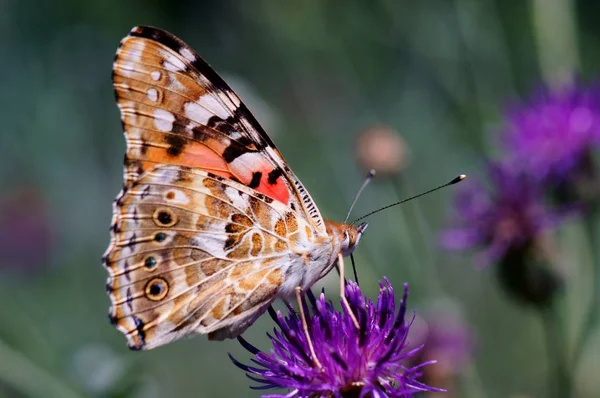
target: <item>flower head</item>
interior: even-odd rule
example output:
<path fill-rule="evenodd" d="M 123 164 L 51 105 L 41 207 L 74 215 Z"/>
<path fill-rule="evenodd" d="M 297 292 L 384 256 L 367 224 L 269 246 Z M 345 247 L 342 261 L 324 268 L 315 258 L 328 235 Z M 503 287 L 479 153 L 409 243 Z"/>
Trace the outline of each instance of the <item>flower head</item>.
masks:
<path fill-rule="evenodd" d="M 490 185 L 489 189 L 474 180 L 460 188 L 456 197 L 457 221 L 454 226 L 443 231 L 441 235 L 441 245 L 449 250 L 461 250 L 478 248 L 482 250 L 477 257 L 476 263 L 480 266 L 499 261 L 511 250 L 519 250 L 532 244 L 538 235 L 558 223 L 566 212 L 552 209 L 546 205 L 539 185 L 528 176 L 514 172 L 501 164 L 491 164 L 487 169 Z"/>
<path fill-rule="evenodd" d="M 465 320 L 456 302 L 448 300 L 438 302 L 431 306 L 421 321 L 416 323 L 414 330 L 415 338 L 414 342 L 425 345 L 419 355 L 428 358 L 436 358 L 437 364 L 434 371 L 443 371 L 454 374 L 460 373 L 471 361 L 475 348 L 475 337 L 474 333 Z"/>
<path fill-rule="evenodd" d="M 416 380 L 422 375 L 421 368 L 436 361 L 431 361 L 412 366 L 408 362 L 421 348 L 408 349 L 407 336 L 411 322 L 405 321 L 408 288 L 406 284 L 400 307 L 396 313 L 393 288 L 387 278 L 381 284 L 377 304 L 363 296 L 357 284 L 350 281 L 346 288 L 346 297 L 360 324 L 360 330 L 356 329 L 348 313 L 335 310 L 331 302 L 326 301 L 323 292 L 317 300 L 312 294 L 308 294 L 313 314 L 307 315 L 309 334 L 317 357 L 323 368 L 316 366 L 299 316 L 291 308 L 287 317 L 270 309 L 270 313 L 278 326 L 269 337 L 274 345 L 270 353 L 261 352 L 242 338 L 238 338 L 243 346 L 256 356 L 253 360 L 259 367 L 244 365 L 232 358 L 235 364 L 248 372 L 248 377 L 262 385 L 256 389 L 287 388 L 288 395 L 266 395 L 270 397 L 410 397 L 420 391 L 444 391 L 426 385 Z"/>
<path fill-rule="evenodd" d="M 515 106 L 508 113 L 506 126 L 501 137 L 508 154 L 509 161 L 517 167 L 537 179 L 557 185 L 562 184 L 573 179 L 573 175 L 586 172 L 590 162 L 590 152 L 600 144 L 600 93 L 590 88 L 569 87 L 556 92 L 541 89 L 529 103 Z"/>
<path fill-rule="evenodd" d="M 415 363 L 435 358 L 437 362 L 436 366 L 428 367 L 424 370 L 424 376 L 423 380 L 430 384 L 445 388 L 450 391 L 455 390 L 454 386 L 460 374 L 464 372 L 471 363 L 476 347 L 476 341 L 475 334 L 466 321 L 458 303 L 450 299 L 443 299 L 435 302 L 419 313 L 421 316 L 417 317 L 409 335 L 412 344 L 421 344 L 425 346 L 413 360 Z"/>
<path fill-rule="evenodd" d="M 45 199 L 34 187 L 23 187 L 6 196 L 0 197 L 0 267 L 9 268 L 23 272 L 38 269 L 48 263 L 48 257 L 51 251 L 52 235 L 51 224 Z"/>

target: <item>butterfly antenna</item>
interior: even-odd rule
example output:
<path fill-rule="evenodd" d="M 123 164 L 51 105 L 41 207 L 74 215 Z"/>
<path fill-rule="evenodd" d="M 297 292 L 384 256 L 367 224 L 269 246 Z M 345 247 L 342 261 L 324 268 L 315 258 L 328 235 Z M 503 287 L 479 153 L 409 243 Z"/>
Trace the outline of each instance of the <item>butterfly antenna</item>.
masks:
<path fill-rule="evenodd" d="M 355 197 L 351 205 L 345 218 L 344 223 L 346 223 L 356 203 L 363 191 L 366 187 L 371 181 L 375 175 L 376 173 L 374 169 L 371 169 L 365 178 L 365 179 L 362 185 L 355 196 Z"/>
<path fill-rule="evenodd" d="M 397 202 L 383 207 L 368 213 L 360 217 L 352 222 L 352 224 L 374 214 L 387 209 L 401 204 L 433 192 L 448 186 L 453 185 L 462 181 L 466 178 L 466 174 L 461 174 L 450 181 L 446 183 L 434 188 L 403 200 Z"/>

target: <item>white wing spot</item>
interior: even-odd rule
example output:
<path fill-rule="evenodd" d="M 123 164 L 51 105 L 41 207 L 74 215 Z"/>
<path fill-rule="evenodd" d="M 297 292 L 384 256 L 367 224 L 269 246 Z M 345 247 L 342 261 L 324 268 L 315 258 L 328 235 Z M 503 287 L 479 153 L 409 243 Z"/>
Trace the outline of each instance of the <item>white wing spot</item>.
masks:
<path fill-rule="evenodd" d="M 130 38 L 128 38 L 122 41 L 122 46 L 118 53 L 118 57 L 114 64 L 113 68 L 118 70 L 120 74 L 126 77 L 132 77 L 135 73 L 137 64 L 141 62 L 142 55 L 145 47 L 144 41 Z"/>
<path fill-rule="evenodd" d="M 156 102 L 158 98 L 158 93 L 156 89 L 152 88 L 149 88 L 147 92 L 147 96 L 151 101 Z"/>
<path fill-rule="evenodd" d="M 156 109 L 154 112 L 154 124 L 156 128 L 160 131 L 165 132 L 171 132 L 175 118 L 172 113 L 163 109 Z"/>
<path fill-rule="evenodd" d="M 200 97 L 198 103 L 203 107 L 208 110 L 214 115 L 218 116 L 224 120 L 230 115 L 229 111 L 220 103 L 218 102 L 216 98 L 212 95 L 207 94 Z"/>
<path fill-rule="evenodd" d="M 264 165 L 262 156 L 254 152 L 247 152 L 235 158 L 233 162 L 231 163 L 231 167 L 237 170 L 238 177 L 243 181 L 250 181 L 253 175 L 252 170 L 261 170 Z"/>
<path fill-rule="evenodd" d="M 135 103 L 131 101 L 126 101 L 122 101 L 117 103 L 117 105 L 121 112 L 121 120 L 126 124 L 136 125 L 138 121 L 138 117 L 136 112 L 134 112 L 135 107 Z"/>
<path fill-rule="evenodd" d="M 129 126 L 128 127 L 126 131 L 127 135 L 126 141 L 132 140 L 134 141 L 141 140 L 142 135 L 140 129 L 135 127 Z"/>
<path fill-rule="evenodd" d="M 239 209 L 243 211 L 247 208 L 248 204 L 248 198 L 246 194 L 240 195 L 240 192 L 236 189 L 229 186 L 225 188 L 225 194 L 229 199 L 231 204 Z"/>
<path fill-rule="evenodd" d="M 142 40 L 135 39 L 125 40 L 123 48 L 126 48 L 126 51 L 119 52 L 121 56 L 122 54 L 123 59 L 136 63 L 140 62 L 144 51 L 145 46 L 145 42 Z"/>
<path fill-rule="evenodd" d="M 180 50 L 180 54 L 188 60 L 192 62 L 193 62 L 197 59 L 196 58 L 191 51 L 187 48 L 183 48 Z"/>
<path fill-rule="evenodd" d="M 213 256 L 219 258 L 226 258 L 226 253 L 224 250 L 224 242 L 223 235 L 212 235 L 205 233 L 198 233 L 194 235 L 196 240 L 200 243 L 200 248 L 205 251 L 209 253 Z"/>
<path fill-rule="evenodd" d="M 173 72 L 182 71 L 186 69 L 186 65 L 177 57 L 167 51 L 161 50 L 160 53 L 164 58 L 163 66 L 168 70 Z"/>
<path fill-rule="evenodd" d="M 154 71 L 150 73 L 152 80 L 157 81 L 160 79 L 161 75 L 162 74 L 158 71 Z"/>
<path fill-rule="evenodd" d="M 185 115 L 192 120 L 201 124 L 207 124 L 209 119 L 213 114 L 198 104 L 194 102 L 186 102 L 184 106 Z"/>
<path fill-rule="evenodd" d="M 169 190 L 171 191 L 167 191 L 165 195 L 165 199 L 169 202 L 175 204 L 180 204 L 185 205 L 189 204 L 190 200 L 190 199 L 183 191 L 179 190 Z"/>
<path fill-rule="evenodd" d="M 175 73 L 169 73 L 169 79 L 170 83 L 169 87 L 175 90 L 184 90 L 185 88 L 185 86 L 180 82 Z"/>

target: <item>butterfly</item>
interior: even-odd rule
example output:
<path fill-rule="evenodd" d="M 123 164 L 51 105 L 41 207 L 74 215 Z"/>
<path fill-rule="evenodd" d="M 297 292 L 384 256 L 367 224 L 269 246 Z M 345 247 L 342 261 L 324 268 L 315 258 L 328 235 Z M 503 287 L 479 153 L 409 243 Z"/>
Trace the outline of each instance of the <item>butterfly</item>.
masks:
<path fill-rule="evenodd" d="M 109 316 L 111 323 L 126 336 L 129 347 L 136 350 L 151 349 L 188 335 L 207 334 L 210 340 L 222 340 L 240 335 L 278 298 L 285 298 L 308 288 L 325 275 L 356 247 L 366 227 L 325 220 L 306 189 L 288 165 L 269 137 L 237 95 L 196 52 L 172 34 L 153 27 L 135 27 L 120 43 L 113 66 L 113 83 L 126 141 L 123 189 L 114 201 L 110 244 L 102 260 L 109 274 L 106 289 L 111 302 Z"/>

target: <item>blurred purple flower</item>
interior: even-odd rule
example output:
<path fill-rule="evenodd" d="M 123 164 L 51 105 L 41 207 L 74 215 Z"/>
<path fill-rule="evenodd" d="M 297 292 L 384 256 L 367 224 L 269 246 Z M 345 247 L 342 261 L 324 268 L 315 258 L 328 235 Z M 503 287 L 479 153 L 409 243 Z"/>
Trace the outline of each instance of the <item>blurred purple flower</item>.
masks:
<path fill-rule="evenodd" d="M 501 139 L 506 149 L 509 162 L 534 178 L 557 185 L 564 183 L 568 179 L 573 179 L 573 175 L 588 171 L 590 164 L 590 152 L 600 144 L 600 92 L 595 88 L 587 88 L 572 86 L 553 93 L 546 89 L 540 90 L 529 102 L 516 105 L 507 113 L 507 124 L 502 134 Z"/>
<path fill-rule="evenodd" d="M 24 187 L 8 196 L 0 199 L 0 266 L 21 271 L 31 270 L 42 266 L 47 263 L 51 245 L 51 232 L 50 223 L 44 199 L 37 190 L 29 187 Z"/>
<path fill-rule="evenodd" d="M 490 187 L 486 188 L 480 183 L 472 180 L 460 187 L 455 200 L 457 215 L 454 226 L 442 231 L 440 239 L 441 245 L 448 250 L 463 250 L 480 248 L 480 251 L 475 260 L 476 265 L 481 267 L 501 260 L 509 250 L 519 250 L 533 243 L 536 237 L 546 230 L 558 224 L 567 212 L 549 208 L 545 203 L 540 185 L 524 174 L 518 174 L 499 164 L 489 164 L 487 171 Z"/>
<path fill-rule="evenodd" d="M 256 357 L 252 361 L 260 367 L 244 365 L 230 356 L 235 365 L 246 371 L 249 378 L 261 384 L 256 389 L 286 388 L 289 392 L 285 395 L 271 394 L 262 397 L 409 397 L 421 391 L 444 391 L 419 382 L 423 367 L 436 362 L 430 361 L 411 366 L 408 361 L 423 347 L 408 349 L 407 337 L 410 325 L 405 320 L 408 285 L 404 287 L 404 294 L 397 313 L 395 315 L 394 292 L 388 279 L 381 283 L 377 304 L 363 296 L 358 286 L 350 281 L 346 288 L 346 296 L 360 323 L 360 330 L 356 329 L 351 319 L 345 311 L 341 312 L 335 310 L 331 302 L 326 301 L 322 292 L 318 300 L 310 293 L 308 295 L 312 310 L 311 316 L 307 313 L 309 333 L 322 368 L 317 367 L 311 357 L 310 350 L 303 331 L 301 318 L 290 308 L 288 318 L 270 308 L 270 313 L 280 329 L 274 329 L 274 336 L 268 335 L 274 345 L 270 354 L 262 352 L 240 337 L 240 343 Z"/>
<path fill-rule="evenodd" d="M 431 368 L 436 373 L 442 372 L 452 374 L 460 373 L 467 364 L 471 361 L 475 345 L 475 340 L 474 333 L 455 309 L 450 306 L 446 306 L 443 308 L 435 308 L 427 314 L 415 329 L 415 341 L 423 345 L 424 348 L 419 355 L 425 360 L 432 358 L 437 358 L 437 366 Z M 410 336 L 413 336 L 412 331 Z"/>
<path fill-rule="evenodd" d="M 466 322 L 457 303 L 451 300 L 446 299 L 437 302 L 425 311 L 420 311 L 421 317 L 417 317 L 408 336 L 412 345 L 418 344 L 424 347 L 413 359 L 413 363 L 423 362 L 435 357 L 437 362 L 436 366 L 428 367 L 424 370 L 423 382 L 441 387 L 448 390 L 446 397 L 457 396 L 455 387 L 458 377 L 471 362 L 475 349 L 475 334 Z"/>

